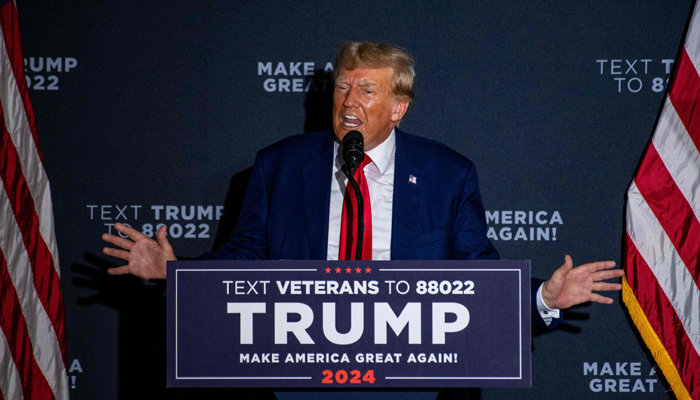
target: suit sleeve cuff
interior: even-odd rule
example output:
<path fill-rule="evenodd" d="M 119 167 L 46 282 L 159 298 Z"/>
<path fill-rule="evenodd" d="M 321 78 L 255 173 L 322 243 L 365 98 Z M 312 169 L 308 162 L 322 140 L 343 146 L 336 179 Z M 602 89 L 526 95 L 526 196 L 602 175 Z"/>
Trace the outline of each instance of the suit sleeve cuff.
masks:
<path fill-rule="evenodd" d="M 536 297 L 537 308 L 540 315 L 548 327 L 551 323 L 552 319 L 556 319 L 560 318 L 560 310 L 551 308 L 546 305 L 542 297 L 542 292 L 543 284 L 541 284 L 538 289 Z"/>

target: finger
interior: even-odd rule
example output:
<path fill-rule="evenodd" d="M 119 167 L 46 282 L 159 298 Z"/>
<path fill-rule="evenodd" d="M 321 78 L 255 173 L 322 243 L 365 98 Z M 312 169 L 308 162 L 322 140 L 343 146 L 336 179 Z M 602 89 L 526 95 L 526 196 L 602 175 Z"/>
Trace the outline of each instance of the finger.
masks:
<path fill-rule="evenodd" d="M 603 296 L 593 293 L 590 298 L 590 301 L 599 303 L 604 304 L 611 304 L 613 303 L 613 299 Z"/>
<path fill-rule="evenodd" d="M 103 234 L 102 237 L 103 240 L 120 247 L 127 250 L 131 250 L 131 247 L 132 249 L 134 243 L 132 241 L 116 236 L 109 234 Z"/>
<path fill-rule="evenodd" d="M 108 269 L 107 272 L 112 275 L 116 275 L 129 274 L 130 270 L 129 266 L 121 266 L 123 267 L 112 268 Z"/>
<path fill-rule="evenodd" d="M 110 256 L 123 259 L 123 260 L 130 261 L 130 256 L 131 254 L 127 251 L 115 249 L 113 248 L 112 248 L 107 247 L 103 248 L 103 253 Z"/>
<path fill-rule="evenodd" d="M 571 257 L 567 254 L 566 256 L 565 254 L 565 261 L 563 265 L 562 266 L 563 269 L 567 270 L 571 270 L 573 267 L 573 262 Z"/>
<path fill-rule="evenodd" d="M 114 227 L 118 231 L 126 235 L 134 241 L 146 239 L 147 240 L 152 240 L 147 236 L 138 231 L 123 224 L 119 223 L 115 223 Z"/>
<path fill-rule="evenodd" d="M 622 289 L 622 285 L 620 284 L 602 282 L 598 282 L 593 284 L 593 290 L 596 291 L 618 291 Z"/>
<path fill-rule="evenodd" d="M 561 283 L 573 268 L 573 261 L 569 255 L 565 255 L 565 260 L 563 265 L 554 272 L 550 280 L 556 281 Z"/>
<path fill-rule="evenodd" d="M 172 253 L 173 252 L 172 247 L 167 239 L 167 227 L 164 225 L 158 229 L 156 237 L 157 237 L 157 241 L 159 245 L 162 249 L 168 253 Z"/>
<path fill-rule="evenodd" d="M 599 262 L 595 262 L 587 264 L 586 265 L 588 268 L 590 272 L 594 272 L 602 270 L 609 269 L 615 267 L 616 263 L 613 261 L 603 261 Z"/>
<path fill-rule="evenodd" d="M 594 281 L 601 281 L 616 278 L 618 278 L 624 275 L 624 271 L 620 269 L 616 270 L 605 270 L 596 272 L 591 274 L 592 278 L 593 276 Z"/>

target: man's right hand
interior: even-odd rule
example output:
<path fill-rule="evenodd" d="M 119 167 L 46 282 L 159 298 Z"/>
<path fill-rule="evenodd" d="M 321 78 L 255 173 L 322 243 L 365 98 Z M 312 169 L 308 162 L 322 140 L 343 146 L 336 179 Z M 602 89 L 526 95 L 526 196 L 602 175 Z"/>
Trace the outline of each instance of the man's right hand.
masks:
<path fill-rule="evenodd" d="M 136 230 L 117 222 L 114 226 L 117 231 L 128 236 L 131 240 L 109 234 L 103 234 L 102 239 L 123 249 L 123 250 L 105 247 L 102 253 L 125 260 L 129 263 L 121 267 L 107 269 L 108 274 L 117 275 L 130 273 L 147 280 L 156 279 L 166 279 L 166 261 L 177 261 L 173 250 L 166 237 L 166 226 L 161 226 L 156 235 L 156 241 Z"/>

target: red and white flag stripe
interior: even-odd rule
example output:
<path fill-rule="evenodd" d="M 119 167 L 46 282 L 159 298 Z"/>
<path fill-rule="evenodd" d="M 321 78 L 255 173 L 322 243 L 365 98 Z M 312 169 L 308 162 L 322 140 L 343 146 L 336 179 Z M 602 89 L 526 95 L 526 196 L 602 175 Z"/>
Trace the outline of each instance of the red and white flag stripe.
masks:
<path fill-rule="evenodd" d="M 687 33 L 683 50 L 676 61 L 675 72 L 650 144 L 645 153 L 628 192 L 625 279 L 623 283 L 623 298 L 632 318 L 678 399 L 700 399 L 700 140 L 700 110 L 700 82 L 699 67 L 700 63 L 700 3 L 696 3 Z"/>
<path fill-rule="evenodd" d="M 0 1 L 0 100 L 0 182 L 0 273 L 0 395 L 2 399 L 68 399 L 68 381 L 66 363 L 66 342 L 64 306 L 60 289 L 60 273 L 54 228 L 50 189 L 43 164 L 35 127 L 33 110 L 28 95 L 15 4 L 11 1 Z"/>
<path fill-rule="evenodd" d="M 39 151 L 36 140 L 34 119 L 25 79 L 18 83 L 15 79 L 18 75 L 24 76 L 22 52 L 15 49 L 8 50 L 3 41 L 3 53 L 10 57 L 3 57 L 0 80 L 3 84 L 0 88 L 0 98 L 8 101 L 3 103 L 3 108 L 8 115 L 5 119 L 6 128 L 19 156 L 22 167 L 30 192 L 35 203 L 35 210 L 39 215 L 40 231 L 43 238 L 49 238 L 54 240 L 47 241 L 54 265 L 58 266 L 58 255 L 53 232 L 53 216 L 52 205 L 48 181 L 42 162 L 42 156 Z M 12 27 L 14 31 L 13 35 L 20 36 L 16 22 Z M 2 23 L 3 29 L 6 24 L 4 17 Z M 60 270 L 56 268 L 57 273 L 60 274 Z M 25 108 L 29 110 L 25 113 Z"/>

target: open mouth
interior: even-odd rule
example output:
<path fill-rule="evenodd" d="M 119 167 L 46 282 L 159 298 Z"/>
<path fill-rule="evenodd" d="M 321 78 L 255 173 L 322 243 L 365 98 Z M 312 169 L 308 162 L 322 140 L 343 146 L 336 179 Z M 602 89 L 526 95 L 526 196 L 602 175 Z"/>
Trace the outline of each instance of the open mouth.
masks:
<path fill-rule="evenodd" d="M 350 115 L 343 115 L 342 120 L 342 125 L 344 129 L 350 130 L 355 129 L 363 124 L 361 120 L 354 116 Z"/>

